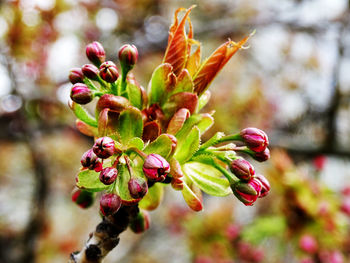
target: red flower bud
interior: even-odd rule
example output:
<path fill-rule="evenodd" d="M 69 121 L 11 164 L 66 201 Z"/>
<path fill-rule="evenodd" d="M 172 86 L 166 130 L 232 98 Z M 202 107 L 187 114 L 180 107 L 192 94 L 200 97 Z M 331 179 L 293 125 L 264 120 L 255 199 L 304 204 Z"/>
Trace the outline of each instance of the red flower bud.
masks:
<path fill-rule="evenodd" d="M 98 42 L 96 41 L 91 43 L 86 46 L 86 54 L 89 60 L 93 63 L 98 66 L 105 61 L 105 52 L 103 46 Z"/>
<path fill-rule="evenodd" d="M 104 168 L 100 173 L 99 178 L 102 183 L 106 185 L 109 185 L 113 183 L 116 179 L 118 174 L 118 170 L 116 168 L 110 167 L 106 167 L 108 168 Z"/>
<path fill-rule="evenodd" d="M 115 145 L 114 140 L 109 137 L 101 137 L 96 140 L 94 145 L 93 148 L 94 153 L 99 157 L 103 159 L 104 159 L 108 158 L 114 154 L 115 150 Z"/>
<path fill-rule="evenodd" d="M 141 178 L 137 177 L 134 177 L 130 179 L 128 183 L 128 187 L 130 194 L 132 198 L 137 199 L 141 198 L 147 194 L 148 188 L 147 182 Z"/>
<path fill-rule="evenodd" d="M 83 83 L 84 76 L 82 72 L 82 69 L 80 68 L 72 68 L 70 71 L 69 75 L 69 79 L 72 84 L 81 83 Z"/>
<path fill-rule="evenodd" d="M 255 128 L 244 128 L 240 133 L 240 135 L 243 141 L 252 151 L 257 152 L 263 152 L 267 147 L 269 143 L 268 138 L 265 132 L 259 129 Z"/>
<path fill-rule="evenodd" d="M 82 166 L 91 170 L 98 170 L 103 167 L 102 166 L 101 160 L 96 156 L 92 149 L 91 149 L 87 151 L 82 155 L 81 162 Z"/>
<path fill-rule="evenodd" d="M 247 161 L 242 158 L 238 158 L 233 161 L 230 166 L 230 170 L 237 176 L 237 178 L 244 180 L 249 180 L 255 175 L 255 171 L 253 166 Z"/>
<path fill-rule="evenodd" d="M 258 161 L 261 162 L 267 161 L 270 157 L 270 152 L 268 148 L 267 148 L 262 152 L 256 152 L 253 154 L 252 155 L 253 158 Z"/>
<path fill-rule="evenodd" d="M 93 204 L 94 198 L 93 193 L 84 190 L 78 189 L 77 189 L 73 191 L 72 196 L 72 201 L 79 205 L 82 208 L 87 208 Z"/>
<path fill-rule="evenodd" d="M 145 231 L 149 228 L 150 224 L 150 217 L 148 212 L 143 210 L 141 210 L 135 218 L 131 221 L 129 225 L 131 230 L 135 233 L 141 233 Z"/>
<path fill-rule="evenodd" d="M 255 178 L 251 178 L 248 182 L 244 182 L 240 181 L 236 183 L 231 186 L 233 192 L 238 199 L 247 206 L 252 206 L 259 196 L 262 188 L 260 181 Z"/>
<path fill-rule="evenodd" d="M 268 180 L 262 175 L 259 174 L 254 177 L 258 180 L 259 180 L 262 185 L 261 193 L 260 194 L 259 198 L 261 198 L 265 196 L 269 193 L 270 189 L 270 184 Z"/>
<path fill-rule="evenodd" d="M 143 165 L 143 169 L 144 173 L 148 179 L 156 181 L 163 181 L 168 173 L 170 172 L 170 166 L 168 162 L 161 156 L 157 154 L 151 154 L 147 156 L 145 161 Z"/>
<path fill-rule="evenodd" d="M 304 251 L 311 254 L 316 253 L 318 249 L 318 245 L 316 240 L 313 236 L 306 234 L 300 238 L 299 243 L 300 248 Z"/>
<path fill-rule="evenodd" d="M 73 85 L 70 96 L 73 101 L 79 104 L 86 104 L 92 101 L 93 97 L 93 95 L 90 89 L 84 84 L 80 83 L 77 83 Z"/>
<path fill-rule="evenodd" d="M 86 76 L 88 78 L 93 80 L 97 80 L 98 79 L 99 69 L 94 65 L 90 64 L 86 64 L 82 67 L 82 71 L 85 77 Z"/>
<path fill-rule="evenodd" d="M 340 207 L 341 211 L 347 215 L 350 216 L 350 198 L 348 197 L 346 197 L 342 202 L 341 206 Z"/>
<path fill-rule="evenodd" d="M 120 62 L 123 68 L 124 67 L 130 69 L 136 64 L 138 57 L 138 51 L 135 45 L 125 44 L 119 50 L 118 54 Z"/>
<path fill-rule="evenodd" d="M 111 61 L 107 61 L 102 64 L 101 65 L 99 69 L 99 74 L 102 79 L 109 83 L 113 83 L 114 82 L 118 79 L 119 75 L 118 69 L 115 64 Z"/>
<path fill-rule="evenodd" d="M 117 212 L 121 206 L 121 198 L 117 195 L 111 193 L 107 193 L 102 195 L 100 201 L 100 210 L 104 216 L 111 215 Z"/>

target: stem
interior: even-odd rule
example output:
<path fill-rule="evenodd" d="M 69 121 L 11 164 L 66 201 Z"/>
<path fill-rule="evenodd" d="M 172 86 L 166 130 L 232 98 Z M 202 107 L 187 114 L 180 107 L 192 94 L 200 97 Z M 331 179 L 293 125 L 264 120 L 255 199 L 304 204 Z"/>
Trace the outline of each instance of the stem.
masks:
<path fill-rule="evenodd" d="M 219 171 L 223 173 L 223 174 L 228 180 L 230 184 L 231 185 L 239 181 L 239 179 L 235 177 L 235 176 L 230 173 L 224 168 L 220 165 L 218 164 L 214 161 L 213 160 L 213 164 L 215 168 L 219 170 Z"/>
<path fill-rule="evenodd" d="M 147 156 L 147 154 L 146 154 L 140 150 L 135 147 L 131 147 L 127 149 L 126 154 L 130 154 L 128 153 L 133 152 L 135 153 L 143 159 L 141 160 L 145 160 L 145 159 Z"/>
<path fill-rule="evenodd" d="M 123 68 L 122 69 L 122 76 L 121 85 L 120 96 L 122 96 L 128 99 L 127 87 L 127 83 L 126 78 L 127 80 L 127 75 L 128 71 Z"/>
<path fill-rule="evenodd" d="M 113 94 L 115 95 L 119 95 L 118 92 L 118 85 L 115 83 L 111 83 L 111 89 Z"/>
<path fill-rule="evenodd" d="M 120 239 L 119 234 L 126 230 L 131 220 L 138 215 L 139 209 L 137 205 L 135 206 L 123 206 L 113 215 L 107 217 L 103 217 L 103 219 L 97 226 L 94 232 L 90 234 L 88 239 L 82 250 L 79 252 L 73 252 L 70 256 L 68 263 L 101 263 L 105 256 L 114 248 L 118 245 Z"/>
<path fill-rule="evenodd" d="M 219 139 L 216 144 L 217 144 L 229 141 L 240 141 L 241 139 L 241 137 L 239 133 L 237 134 L 236 134 L 225 136 Z"/>
<path fill-rule="evenodd" d="M 95 86 L 91 80 L 86 77 L 84 77 L 84 84 L 86 84 L 91 90 L 98 91 L 99 89 Z"/>

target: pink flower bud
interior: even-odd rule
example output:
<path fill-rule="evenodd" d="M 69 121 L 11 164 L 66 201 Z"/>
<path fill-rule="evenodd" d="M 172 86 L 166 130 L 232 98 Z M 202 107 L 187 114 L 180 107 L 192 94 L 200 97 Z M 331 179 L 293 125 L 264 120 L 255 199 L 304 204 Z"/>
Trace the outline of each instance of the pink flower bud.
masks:
<path fill-rule="evenodd" d="M 308 253 L 312 254 L 316 253 L 318 249 L 318 245 L 316 239 L 312 236 L 308 234 L 304 234 L 300 239 L 299 241 L 299 245 L 302 250 Z"/>
<path fill-rule="evenodd" d="M 225 234 L 229 241 L 232 241 L 238 238 L 241 232 L 242 227 L 236 224 L 230 224 L 226 229 Z"/>
<path fill-rule="evenodd" d="M 148 212 L 143 210 L 141 210 L 135 218 L 131 221 L 129 225 L 131 230 L 135 233 L 141 233 L 149 229 L 150 223 L 150 217 Z"/>
<path fill-rule="evenodd" d="M 230 166 L 230 170 L 235 174 L 237 178 L 244 180 L 250 180 L 255 174 L 255 170 L 253 166 L 247 161 L 242 158 L 238 158 L 233 161 Z"/>
<path fill-rule="evenodd" d="M 72 196 L 72 201 L 79 205 L 82 208 L 87 208 L 93 204 L 94 198 L 93 193 L 84 190 L 78 189 L 77 189 L 73 191 Z"/>
<path fill-rule="evenodd" d="M 91 43 L 86 46 L 86 55 L 91 62 L 98 66 L 105 61 L 105 52 L 103 46 L 98 42 L 96 41 Z"/>
<path fill-rule="evenodd" d="M 111 193 L 107 193 L 102 195 L 100 201 L 100 211 L 101 211 L 103 215 L 108 216 L 106 215 L 111 215 L 117 212 L 121 206 L 121 198 L 117 195 Z"/>
<path fill-rule="evenodd" d="M 244 182 L 240 181 L 232 185 L 231 188 L 236 197 L 244 204 L 247 206 L 252 206 L 259 196 L 262 188 L 260 181 L 255 178 L 251 178 L 248 182 Z"/>
<path fill-rule="evenodd" d="M 101 160 L 96 156 L 92 149 L 90 149 L 84 153 L 81 159 L 81 162 L 82 166 L 91 170 L 95 170 L 100 168 L 100 166 L 102 166 Z"/>
<path fill-rule="evenodd" d="M 263 175 L 259 174 L 254 177 L 258 180 L 259 180 L 262 186 L 261 192 L 260 193 L 259 198 L 261 198 L 265 196 L 269 193 L 270 189 L 270 184 L 269 182 Z"/>
<path fill-rule="evenodd" d="M 132 198 L 137 199 L 141 198 L 147 194 L 148 188 L 147 182 L 141 178 L 137 177 L 134 177 L 130 179 L 128 183 L 128 187 L 130 194 Z"/>
<path fill-rule="evenodd" d="M 245 128 L 240 132 L 240 136 L 241 136 L 243 141 L 252 151 L 257 152 L 263 152 L 267 147 L 269 143 L 268 138 L 265 132 L 259 129 L 255 128 Z"/>
<path fill-rule="evenodd" d="M 119 75 L 118 69 L 115 64 L 111 61 L 107 61 L 102 64 L 101 65 L 99 69 L 99 74 L 102 79 L 109 83 L 113 83 L 114 82 L 118 79 Z"/>
<path fill-rule="evenodd" d="M 100 173 L 99 178 L 102 183 L 106 185 L 109 185 L 113 183 L 116 179 L 118 174 L 118 170 L 116 168 L 110 167 L 106 167 L 108 168 L 104 168 Z"/>
<path fill-rule="evenodd" d="M 95 80 L 99 79 L 98 78 L 99 70 L 95 65 L 91 64 L 86 64 L 82 67 L 82 71 L 84 75 L 85 76 L 90 79 Z"/>
<path fill-rule="evenodd" d="M 267 148 L 262 152 L 256 152 L 253 154 L 252 155 L 253 158 L 258 161 L 261 162 L 267 161 L 270 157 L 270 152 L 268 148 Z"/>
<path fill-rule="evenodd" d="M 138 51 L 135 45 L 125 44 L 119 50 L 118 54 L 120 63 L 121 63 L 122 67 L 126 67 L 128 69 L 132 68 L 136 63 L 138 58 Z"/>
<path fill-rule="evenodd" d="M 77 83 L 73 85 L 70 96 L 73 101 L 79 104 L 86 104 L 92 101 L 93 97 L 93 95 L 90 89 L 84 84 L 80 83 Z"/>
<path fill-rule="evenodd" d="M 168 162 L 161 156 L 157 154 L 151 154 L 147 156 L 143 165 L 143 169 L 144 173 L 148 179 L 156 181 L 163 181 L 168 173 L 170 172 L 170 166 Z"/>
<path fill-rule="evenodd" d="M 70 71 L 69 75 L 69 79 L 72 84 L 81 83 L 83 83 L 84 76 L 82 72 L 82 69 L 80 68 L 72 68 Z"/>
<path fill-rule="evenodd" d="M 96 140 L 94 145 L 93 148 L 94 153 L 99 157 L 103 159 L 104 159 L 108 158 L 114 154 L 115 150 L 115 145 L 114 140 L 109 137 L 101 137 Z"/>

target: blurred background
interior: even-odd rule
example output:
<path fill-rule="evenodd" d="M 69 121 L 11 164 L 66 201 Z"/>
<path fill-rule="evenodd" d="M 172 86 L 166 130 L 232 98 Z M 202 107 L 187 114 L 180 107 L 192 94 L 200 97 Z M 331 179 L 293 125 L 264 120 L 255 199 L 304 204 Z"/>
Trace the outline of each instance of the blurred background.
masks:
<path fill-rule="evenodd" d="M 136 44 L 141 57 L 133 72 L 145 88 L 153 70 L 161 62 L 167 41 L 167 32 L 177 8 L 197 4 L 191 15 L 196 39 L 201 41 L 205 57 L 228 38 L 237 41 L 255 29 L 256 33 L 250 40 L 250 48 L 237 53 L 211 85 L 212 98 L 206 110 L 215 110 L 215 126 L 207 133 L 207 137 L 219 130 L 228 133 L 234 133 L 245 127 L 252 126 L 264 129 L 270 137 L 272 159 L 263 165 L 252 162 L 271 182 L 272 188 L 269 196 L 259 201 L 252 207 L 245 207 L 232 196 L 221 198 L 205 196 L 204 212 L 194 213 L 187 208 L 181 194 L 170 188 L 161 207 L 151 214 L 152 220 L 150 230 L 141 235 L 125 232 L 118 247 L 108 255 L 105 262 L 141 263 L 145 262 L 196 263 L 270 262 L 335 263 L 350 262 L 350 5 L 350 1 L 342 0 L 200 0 L 1 0 L 0 5 L 0 262 L 8 263 L 27 262 L 66 262 L 71 252 L 80 249 L 99 221 L 98 205 L 84 211 L 71 201 L 71 192 L 75 182 L 74 177 L 80 166 L 81 155 L 91 147 L 92 141 L 78 132 L 75 127 L 75 119 L 67 105 L 71 85 L 67 80 L 69 69 L 89 62 L 85 56 L 85 45 L 95 40 L 100 41 L 106 49 L 107 59 L 117 61 L 117 51 L 123 43 Z"/>

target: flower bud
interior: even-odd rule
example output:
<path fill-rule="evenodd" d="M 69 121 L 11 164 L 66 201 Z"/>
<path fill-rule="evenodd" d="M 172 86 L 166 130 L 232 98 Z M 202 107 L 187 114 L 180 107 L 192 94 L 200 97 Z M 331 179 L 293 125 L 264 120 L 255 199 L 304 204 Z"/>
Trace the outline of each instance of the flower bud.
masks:
<path fill-rule="evenodd" d="M 306 234 L 300 238 L 299 243 L 300 248 L 304 251 L 311 254 L 316 253 L 318 249 L 318 245 L 316 240 L 313 236 Z"/>
<path fill-rule="evenodd" d="M 84 190 L 78 189 L 77 189 L 73 191 L 72 196 L 72 201 L 79 205 L 82 208 L 87 208 L 93 204 L 94 198 L 93 193 Z"/>
<path fill-rule="evenodd" d="M 82 67 L 82 71 L 85 77 L 86 77 L 93 80 L 97 80 L 98 78 L 99 70 L 95 65 L 91 64 L 86 64 Z"/>
<path fill-rule="evenodd" d="M 255 175 L 255 170 L 253 166 L 247 161 L 242 158 L 238 158 L 233 161 L 230 166 L 230 170 L 237 176 L 237 178 L 248 181 L 249 179 L 250 181 L 251 177 Z"/>
<path fill-rule="evenodd" d="M 146 195 L 146 194 L 148 190 L 147 182 L 143 179 L 138 177 L 133 177 L 129 180 L 128 185 L 128 187 L 130 194 L 132 198 L 137 199 L 141 198 Z"/>
<path fill-rule="evenodd" d="M 92 101 L 93 97 L 93 95 L 90 89 L 84 84 L 80 83 L 77 83 L 73 85 L 70 96 L 73 101 L 79 104 L 86 104 Z"/>
<path fill-rule="evenodd" d="M 270 157 L 270 152 L 268 148 L 267 148 L 262 152 L 256 152 L 250 155 L 254 158 L 254 159 L 260 162 L 262 162 L 267 161 Z"/>
<path fill-rule="evenodd" d="M 131 230 L 135 233 L 141 233 L 145 231 L 149 228 L 150 224 L 150 217 L 148 212 L 144 210 L 141 210 L 135 218 L 131 221 L 129 225 Z"/>
<path fill-rule="evenodd" d="M 105 52 L 103 47 L 99 42 L 95 41 L 86 46 L 86 55 L 91 62 L 98 66 L 105 61 Z"/>
<path fill-rule="evenodd" d="M 251 178 L 248 182 L 244 182 L 240 181 L 232 185 L 231 184 L 231 188 L 236 197 L 243 203 L 247 206 L 250 206 L 254 204 L 260 194 L 262 187 L 260 181 L 255 178 Z"/>
<path fill-rule="evenodd" d="M 100 210 L 104 216 L 111 215 L 117 212 L 121 206 L 121 198 L 117 195 L 111 193 L 107 193 L 102 195 L 100 201 Z"/>
<path fill-rule="evenodd" d="M 147 156 L 143 165 L 143 169 L 144 173 L 148 179 L 153 180 L 158 182 L 164 180 L 166 176 L 170 171 L 170 166 L 168 162 L 161 156 L 157 154 L 151 154 Z"/>
<path fill-rule="evenodd" d="M 81 159 L 81 162 L 82 166 L 91 170 L 99 171 L 102 169 L 102 165 L 101 161 L 95 154 L 92 149 L 90 149 L 84 153 Z"/>
<path fill-rule="evenodd" d="M 102 64 L 101 65 L 99 69 L 99 74 L 102 79 L 109 83 L 113 83 L 114 82 L 118 79 L 119 75 L 118 69 L 115 64 L 111 61 L 107 61 Z"/>
<path fill-rule="evenodd" d="M 136 64 L 138 57 L 138 51 L 135 45 L 125 44 L 119 50 L 118 54 L 120 63 L 124 69 L 125 68 L 127 71 L 129 70 Z"/>
<path fill-rule="evenodd" d="M 261 192 L 260 193 L 259 198 L 261 198 L 265 196 L 269 193 L 270 189 L 270 184 L 269 182 L 263 175 L 259 174 L 254 177 L 258 180 L 259 180 L 262 186 Z"/>
<path fill-rule="evenodd" d="M 82 72 L 82 69 L 80 68 L 72 68 L 70 71 L 69 75 L 69 79 L 72 84 L 81 83 L 83 83 L 84 76 Z"/>
<path fill-rule="evenodd" d="M 108 168 L 104 168 L 100 173 L 99 178 L 102 183 L 106 185 L 109 185 L 113 183 L 116 179 L 118 174 L 118 170 L 116 168 L 110 167 L 106 167 Z"/>
<path fill-rule="evenodd" d="M 104 159 L 108 158 L 114 154 L 115 150 L 115 145 L 114 140 L 109 137 L 101 137 L 96 140 L 94 145 L 93 148 L 94 153 L 99 157 L 103 159 Z"/>
<path fill-rule="evenodd" d="M 346 197 L 342 202 L 341 206 L 340 207 L 341 211 L 347 215 L 350 216 L 350 198 L 348 197 Z"/>
<path fill-rule="evenodd" d="M 255 128 L 244 128 L 240 133 L 240 135 L 243 141 L 252 151 L 257 152 L 263 152 L 267 147 L 269 143 L 268 138 L 265 132 L 259 129 Z"/>

